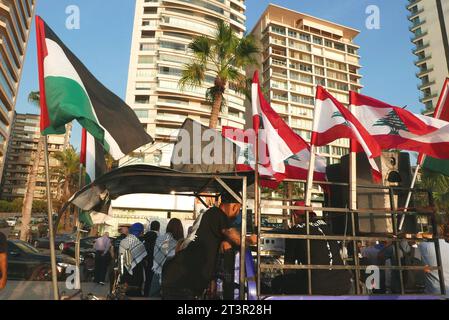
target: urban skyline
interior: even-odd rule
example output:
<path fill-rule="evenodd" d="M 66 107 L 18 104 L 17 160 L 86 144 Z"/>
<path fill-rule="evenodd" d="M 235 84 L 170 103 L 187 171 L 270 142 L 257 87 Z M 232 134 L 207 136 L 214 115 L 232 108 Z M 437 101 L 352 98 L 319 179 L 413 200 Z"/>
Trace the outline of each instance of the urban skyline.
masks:
<path fill-rule="evenodd" d="M 305 1 L 301 3 L 294 1 L 268 1 L 258 2 L 256 6 L 254 1 L 250 0 L 245 3 L 250 9 L 247 13 L 247 29 L 251 30 L 266 7 L 271 2 L 299 11 L 361 30 L 356 43 L 362 47 L 360 52 L 363 69 L 363 93 L 402 106 L 407 105 L 412 112 L 420 112 L 424 107 L 419 102 L 418 80 L 414 76 L 417 70 L 413 63 L 415 57 L 412 52 L 413 45 L 410 41 L 410 23 L 407 19 L 407 0 L 391 2 L 381 1 L 344 1 L 337 7 L 333 1 L 323 0 L 323 7 L 312 1 Z M 37 7 L 37 14 L 42 14 L 50 25 L 54 27 L 99 79 L 121 97 L 125 99 L 129 65 L 129 61 L 134 15 L 134 5 L 125 5 L 117 0 L 111 0 L 111 6 L 105 7 L 96 1 L 80 5 L 81 25 L 80 30 L 69 30 L 64 27 L 67 17 L 65 10 L 74 1 L 62 0 L 55 4 L 43 3 Z M 27 97 L 28 92 L 37 89 L 35 42 L 33 35 L 30 40 L 29 54 L 26 62 L 24 76 L 19 94 L 18 105 L 18 112 L 30 112 Z M 379 5 L 381 28 L 377 30 L 369 30 L 364 26 L 367 18 L 366 9 L 369 4 Z M 106 18 L 120 13 L 123 20 L 121 24 L 109 24 L 97 17 L 99 12 Z M 79 150 L 80 132 L 79 126 L 75 124 L 72 137 L 72 144 Z M 392 50 L 385 51 L 378 45 L 379 41 Z M 388 71 L 389 77 L 383 77 Z M 334 10 L 323 10 L 330 7 Z M 98 53 L 99 48 L 103 54 Z M 115 33 L 116 37 L 110 35 Z M 52 10 L 47 9 L 51 6 Z"/>

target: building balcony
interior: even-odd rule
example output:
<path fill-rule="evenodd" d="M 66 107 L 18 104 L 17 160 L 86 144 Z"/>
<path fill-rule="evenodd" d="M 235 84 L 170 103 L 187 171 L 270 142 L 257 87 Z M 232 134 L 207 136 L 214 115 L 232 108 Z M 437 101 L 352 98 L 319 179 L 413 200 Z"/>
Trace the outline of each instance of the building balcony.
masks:
<path fill-rule="evenodd" d="M 411 25 L 409 28 L 410 31 L 413 32 L 415 31 L 415 29 L 425 24 L 426 22 L 426 20 L 422 20 L 424 21 L 420 21 Z"/>
<path fill-rule="evenodd" d="M 415 35 L 411 37 L 411 42 L 415 43 L 417 41 L 421 39 L 427 35 L 428 34 L 427 30 L 426 32 L 423 32 L 419 34 L 415 34 Z"/>
<path fill-rule="evenodd" d="M 426 75 L 434 70 L 434 69 L 432 66 L 431 68 L 421 69 L 422 70 L 416 73 L 416 77 L 420 78 Z"/>
<path fill-rule="evenodd" d="M 422 90 L 435 84 L 437 82 L 433 81 L 429 81 L 425 83 L 423 83 L 418 85 L 417 88 L 420 90 Z"/>
<path fill-rule="evenodd" d="M 425 95 L 421 97 L 420 97 L 419 101 L 422 103 L 428 102 L 429 101 L 437 97 L 439 95 L 437 94 L 431 94 L 429 95 Z"/>
<path fill-rule="evenodd" d="M 416 55 L 418 53 L 425 49 L 430 47 L 430 45 L 428 42 L 427 44 L 416 46 L 416 48 L 412 49 L 412 53 Z"/>
<path fill-rule="evenodd" d="M 412 12 L 406 17 L 410 20 L 411 20 L 420 14 L 424 12 L 424 9 L 420 9 L 420 10 L 415 11 L 417 12 Z"/>
<path fill-rule="evenodd" d="M 418 58 L 418 59 L 414 61 L 414 64 L 418 66 L 424 63 L 425 62 L 430 60 L 432 56 L 430 55 L 420 58 Z"/>
<path fill-rule="evenodd" d="M 421 1 L 422 0 L 409 0 L 409 2 L 406 6 L 407 9 L 409 10 L 415 5 Z"/>

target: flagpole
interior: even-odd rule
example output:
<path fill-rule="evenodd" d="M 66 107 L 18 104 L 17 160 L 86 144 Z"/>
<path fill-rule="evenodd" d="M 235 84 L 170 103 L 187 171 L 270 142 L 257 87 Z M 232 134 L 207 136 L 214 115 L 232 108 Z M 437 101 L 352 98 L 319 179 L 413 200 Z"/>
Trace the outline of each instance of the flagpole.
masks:
<path fill-rule="evenodd" d="M 45 164 L 46 181 L 47 203 L 48 219 L 49 229 L 49 244 L 50 248 L 51 268 L 53 290 L 54 300 L 59 300 L 59 295 L 57 279 L 56 257 L 55 246 L 54 228 L 53 221 L 53 213 L 51 195 L 51 189 L 49 167 L 48 137 L 44 134 L 44 144 L 45 154 L 44 152 Z"/>
<path fill-rule="evenodd" d="M 305 204 L 305 206 L 311 206 L 311 202 L 313 185 L 314 172 L 316 153 L 316 149 L 315 145 L 311 145 L 310 154 L 309 166 L 306 185 Z"/>
<path fill-rule="evenodd" d="M 258 264 L 257 273 L 257 297 L 260 298 L 261 288 L 261 281 L 260 277 L 261 275 L 261 271 L 260 267 L 261 263 L 260 251 L 261 247 L 261 227 L 260 204 L 260 187 L 259 164 L 259 130 L 256 130 L 255 153 L 255 168 L 254 199 L 254 207 L 255 225 L 257 229 L 257 266 Z"/>
<path fill-rule="evenodd" d="M 76 222 L 77 231 L 76 232 L 75 253 L 76 267 L 76 271 L 77 273 L 75 279 L 75 286 L 76 290 L 81 288 L 80 283 L 80 251 L 81 229 L 81 224 L 80 220 L 81 210 L 82 209 L 78 208 L 78 218 Z M 79 189 L 81 189 L 83 184 L 83 180 L 82 176 L 83 170 L 83 164 L 84 163 L 80 162 L 79 169 Z"/>

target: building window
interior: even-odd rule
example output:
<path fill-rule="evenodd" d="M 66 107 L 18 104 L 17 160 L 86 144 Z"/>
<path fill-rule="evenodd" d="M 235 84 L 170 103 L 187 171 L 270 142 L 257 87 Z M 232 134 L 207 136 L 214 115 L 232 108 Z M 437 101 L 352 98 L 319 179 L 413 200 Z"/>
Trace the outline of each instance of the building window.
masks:
<path fill-rule="evenodd" d="M 144 95 L 137 95 L 135 98 L 135 103 L 138 104 L 149 104 L 150 98 L 150 96 Z"/>
<path fill-rule="evenodd" d="M 323 39 L 319 37 L 315 37 L 314 35 L 313 40 L 313 41 L 315 44 L 322 45 L 323 43 Z"/>
<path fill-rule="evenodd" d="M 150 64 L 154 62 L 153 56 L 139 56 L 138 59 L 138 63 L 141 64 Z"/>
<path fill-rule="evenodd" d="M 155 31 L 151 31 L 146 30 L 142 31 L 141 37 L 145 39 L 148 38 L 155 38 Z"/>
<path fill-rule="evenodd" d="M 147 110 L 134 110 L 138 118 L 140 118 L 147 119 L 149 114 L 149 111 Z"/>
<path fill-rule="evenodd" d="M 144 14 L 157 14 L 157 7 L 145 7 L 144 10 Z"/>
<path fill-rule="evenodd" d="M 155 50 L 155 44 L 146 43 L 142 43 L 141 45 L 140 43 L 140 51 L 148 51 Z"/>

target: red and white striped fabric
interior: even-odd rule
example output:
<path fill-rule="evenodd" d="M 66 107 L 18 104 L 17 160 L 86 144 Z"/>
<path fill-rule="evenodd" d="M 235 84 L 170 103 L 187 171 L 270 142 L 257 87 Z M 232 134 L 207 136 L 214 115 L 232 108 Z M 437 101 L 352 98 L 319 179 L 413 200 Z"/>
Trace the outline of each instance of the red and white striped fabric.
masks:
<path fill-rule="evenodd" d="M 373 158 L 377 157 L 381 155 L 381 149 L 377 143 L 370 135 L 364 127 L 349 110 L 321 86 L 317 86 L 313 130 L 312 134 L 311 145 L 320 146 L 326 145 L 337 139 L 346 138 L 356 141 L 367 155 L 372 168 L 374 180 L 378 181 L 381 177 L 380 171 Z"/>
<path fill-rule="evenodd" d="M 259 137 L 259 146 L 260 150 L 264 150 L 262 145 L 266 145 L 269 157 L 269 162 L 258 161 L 264 166 L 270 166 L 274 172 L 281 174 L 285 174 L 285 166 L 284 161 L 289 158 L 297 154 L 304 149 L 308 148 L 308 144 L 292 130 L 278 114 L 277 112 L 273 110 L 269 104 L 265 99 L 259 83 L 259 75 L 257 70 L 253 75 L 252 92 L 252 103 L 253 127 L 257 134 L 260 130 Z"/>
<path fill-rule="evenodd" d="M 255 159 L 254 152 L 255 148 L 254 144 L 255 140 L 255 136 L 252 131 L 246 131 L 230 127 L 222 127 L 222 135 L 226 138 L 234 142 L 239 148 L 236 165 L 236 171 L 250 171 L 255 170 Z M 274 178 L 278 181 L 281 181 L 285 179 L 296 179 L 303 180 L 307 179 L 307 174 L 309 166 L 310 156 L 310 147 L 309 147 L 290 157 L 284 161 L 284 165 L 285 169 L 284 173 L 275 172 L 269 163 L 265 166 L 259 166 L 259 174 L 263 177 Z M 326 181 L 326 158 L 317 155 L 315 161 L 314 181 Z M 271 184 L 266 186 L 271 186 Z"/>
<path fill-rule="evenodd" d="M 414 113 L 399 107 L 392 106 L 376 99 L 353 92 L 351 92 L 351 103 L 354 107 L 354 113 L 373 138 L 374 138 L 382 149 L 394 149 L 414 151 L 429 155 L 436 158 L 445 159 L 449 159 L 449 122 L 434 118 Z"/>

